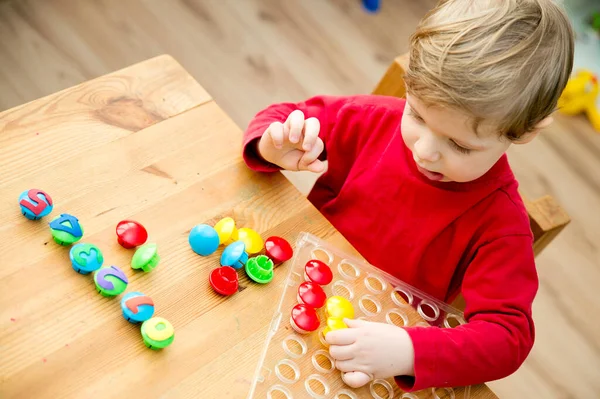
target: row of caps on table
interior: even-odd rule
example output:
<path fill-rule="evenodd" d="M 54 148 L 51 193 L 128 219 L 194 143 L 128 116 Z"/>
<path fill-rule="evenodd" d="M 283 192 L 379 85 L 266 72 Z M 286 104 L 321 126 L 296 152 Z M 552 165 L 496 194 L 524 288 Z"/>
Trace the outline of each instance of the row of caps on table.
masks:
<path fill-rule="evenodd" d="M 152 349 L 161 349 L 171 344 L 174 339 L 174 329 L 169 321 L 161 317 L 154 317 L 155 305 L 151 298 L 139 292 L 132 292 L 125 295 L 121 301 L 121 308 L 124 318 L 131 323 L 142 323 L 140 331 L 145 345 Z M 125 292 L 129 282 L 124 272 L 116 266 L 103 267 L 104 257 L 101 251 L 96 245 L 87 243 L 79 243 L 72 246 L 69 253 L 72 268 L 77 272 L 84 275 L 94 272 L 94 281 L 98 292 L 102 295 L 108 297 L 113 297 Z M 151 243 L 145 244 L 148 237 L 146 229 L 140 223 L 133 221 L 125 220 L 118 223 L 116 228 L 117 240 L 124 248 L 130 249 L 138 247 L 131 260 L 131 268 L 148 272 L 154 269 L 160 261 L 156 244 Z M 23 192 L 19 197 L 19 204 L 23 215 L 30 220 L 38 220 L 51 213 L 54 205 L 52 198 L 48 193 L 38 189 L 31 189 Z M 83 228 L 77 217 L 64 213 L 51 220 L 49 225 L 53 239 L 56 243 L 65 246 L 74 244 L 83 237 Z"/>

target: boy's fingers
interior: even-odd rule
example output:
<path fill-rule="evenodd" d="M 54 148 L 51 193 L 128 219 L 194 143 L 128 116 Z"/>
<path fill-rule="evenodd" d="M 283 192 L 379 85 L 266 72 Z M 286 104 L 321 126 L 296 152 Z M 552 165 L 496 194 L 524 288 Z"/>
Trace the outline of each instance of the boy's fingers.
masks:
<path fill-rule="evenodd" d="M 365 325 L 369 323 L 367 321 L 359 319 L 349 319 L 345 318 L 344 321 L 344 322 L 348 327 L 353 328 L 357 328 Z"/>
<path fill-rule="evenodd" d="M 356 340 L 356 334 L 355 330 L 351 329 L 341 329 L 328 332 L 325 337 L 326 342 L 330 345 L 348 345 L 353 344 Z"/>
<path fill-rule="evenodd" d="M 279 122 L 274 122 L 269 126 L 268 131 L 275 147 L 279 149 L 282 148 L 284 140 L 284 133 L 283 124 Z"/>
<path fill-rule="evenodd" d="M 330 345 L 329 352 L 332 358 L 336 360 L 349 360 L 354 358 L 354 349 L 352 345 Z"/>
<path fill-rule="evenodd" d="M 351 372 L 356 371 L 357 367 L 357 363 L 353 360 L 336 360 L 335 363 L 335 368 L 343 372 Z"/>
<path fill-rule="evenodd" d="M 304 138 L 302 148 L 304 151 L 308 151 L 312 148 L 316 141 L 318 137 L 320 129 L 320 124 L 317 118 L 312 117 L 307 119 L 304 123 Z"/>
<path fill-rule="evenodd" d="M 343 381 L 349 386 L 353 388 L 358 388 L 365 385 L 374 379 L 372 375 L 359 371 L 351 371 L 342 375 Z"/>
<path fill-rule="evenodd" d="M 301 137 L 304 124 L 304 116 L 303 112 L 299 110 L 294 110 L 288 117 L 286 123 L 289 128 L 289 141 L 295 144 L 299 142 Z"/>
<path fill-rule="evenodd" d="M 325 169 L 325 165 L 322 161 L 318 160 L 317 160 L 312 163 L 308 165 L 306 169 L 311 172 L 318 173 L 320 173 L 324 171 Z"/>
<path fill-rule="evenodd" d="M 312 164 L 313 162 L 317 160 L 322 151 L 323 151 L 324 147 L 323 141 L 318 137 L 310 151 L 305 152 L 299 162 L 298 166 L 299 170 L 304 170 L 308 169 L 308 165 Z"/>

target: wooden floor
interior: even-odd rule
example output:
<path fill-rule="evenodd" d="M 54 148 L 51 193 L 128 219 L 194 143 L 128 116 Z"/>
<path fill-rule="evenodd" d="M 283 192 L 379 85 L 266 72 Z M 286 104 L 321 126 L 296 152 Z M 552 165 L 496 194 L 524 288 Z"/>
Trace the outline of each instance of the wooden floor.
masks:
<path fill-rule="evenodd" d="M 253 114 L 272 102 L 300 100 L 318 93 L 345 94 L 370 92 L 393 58 L 407 49 L 407 39 L 419 19 L 434 2 L 430 0 L 384 0 L 382 13 L 374 16 L 364 13 L 359 6 L 360 0 L 41 0 L 0 0 L 0 110 L 12 107 L 159 54 L 170 53 L 209 91 L 220 105 L 241 127 L 245 127 Z M 546 194 L 555 196 L 574 220 L 537 261 L 541 283 L 534 309 L 537 331 L 537 339 L 533 352 L 521 369 L 511 377 L 489 384 L 501 398 L 600 398 L 600 297 L 597 290 L 600 285 L 600 138 L 582 118 L 569 119 L 559 116 L 554 126 L 534 143 L 511 150 L 510 157 L 524 193 L 532 198 Z M 292 178 L 305 192 L 311 181 L 306 175 Z"/>

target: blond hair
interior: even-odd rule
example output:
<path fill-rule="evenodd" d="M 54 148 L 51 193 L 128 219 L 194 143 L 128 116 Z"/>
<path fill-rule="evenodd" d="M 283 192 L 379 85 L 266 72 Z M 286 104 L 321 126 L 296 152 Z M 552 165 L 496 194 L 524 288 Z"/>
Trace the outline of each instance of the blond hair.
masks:
<path fill-rule="evenodd" d="M 572 69 L 574 46 L 573 30 L 563 9 L 551 0 L 443 0 L 422 19 L 411 39 L 409 67 L 405 77 L 408 93 L 429 105 L 445 106 L 461 110 L 472 117 L 475 131 L 481 122 L 490 122 L 503 135 L 514 140 L 533 130 L 536 124 L 554 112 L 559 97 L 566 84 Z"/>

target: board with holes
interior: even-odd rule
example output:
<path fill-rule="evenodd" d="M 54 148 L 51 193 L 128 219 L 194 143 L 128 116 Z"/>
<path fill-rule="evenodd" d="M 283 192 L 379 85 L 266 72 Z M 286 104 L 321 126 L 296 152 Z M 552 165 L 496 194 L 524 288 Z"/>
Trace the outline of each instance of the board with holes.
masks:
<path fill-rule="evenodd" d="M 333 281 L 324 288 L 327 296 L 340 295 L 350 300 L 355 309 L 355 317 L 374 322 L 385 322 L 401 326 L 414 326 L 451 328 L 464 322 L 462 313 L 365 262 L 342 252 L 320 239 L 308 233 L 301 233 L 298 238 L 293 262 L 289 270 L 279 306 L 274 315 L 248 398 L 289 399 L 299 398 L 334 399 L 382 398 L 423 399 L 465 399 L 469 397 L 470 387 L 452 388 L 434 388 L 412 393 L 402 392 L 392 379 L 378 379 L 358 389 L 352 389 L 345 385 L 329 354 L 322 333 L 325 323 L 325 311 L 322 307 L 318 312 L 322 325 L 317 331 L 306 334 L 299 334 L 292 328 L 290 318 L 291 310 L 298 302 L 297 294 L 298 286 L 304 281 L 304 266 L 310 259 L 319 259 L 328 264 L 333 272 Z"/>

